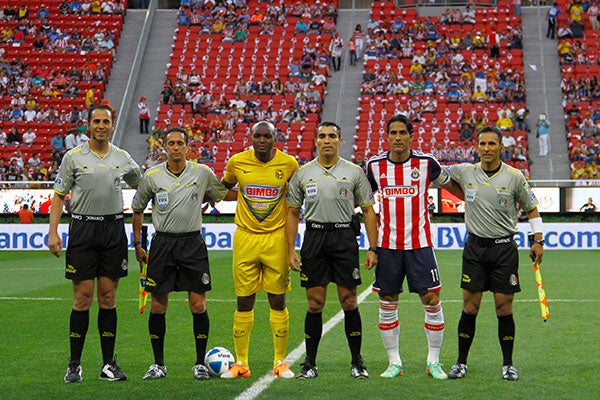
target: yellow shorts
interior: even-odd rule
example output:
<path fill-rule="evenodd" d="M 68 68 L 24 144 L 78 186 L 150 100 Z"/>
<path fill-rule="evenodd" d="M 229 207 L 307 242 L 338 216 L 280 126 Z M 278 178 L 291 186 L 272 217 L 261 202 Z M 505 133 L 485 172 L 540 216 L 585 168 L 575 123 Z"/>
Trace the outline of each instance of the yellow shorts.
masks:
<path fill-rule="evenodd" d="M 285 233 L 285 226 L 271 233 L 259 234 L 251 233 L 242 229 L 236 229 L 233 240 L 233 277 L 236 296 L 241 297 L 249 296 L 262 289 L 271 294 L 284 294 L 291 289 L 291 284 L 288 263 L 289 259 L 287 241 Z"/>

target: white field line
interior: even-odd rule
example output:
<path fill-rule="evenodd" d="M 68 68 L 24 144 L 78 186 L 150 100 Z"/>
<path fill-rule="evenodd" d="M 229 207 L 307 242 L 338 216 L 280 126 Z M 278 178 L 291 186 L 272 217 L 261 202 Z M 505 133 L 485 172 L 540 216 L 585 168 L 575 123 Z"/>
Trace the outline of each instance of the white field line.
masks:
<path fill-rule="evenodd" d="M 270 373 L 268 373 L 262 377 L 250 387 L 236 397 L 236 400 L 252 400 L 258 397 L 262 392 L 268 388 L 273 381 L 277 378 Z M 344 316 L 343 310 L 342 309 L 323 325 L 323 330 L 322 335 L 326 334 L 334 327 L 343 320 Z M 305 352 L 305 343 L 303 342 L 288 354 L 286 360 L 290 365 L 293 364 L 303 356 Z M 360 293 L 357 299 L 358 304 L 361 304 L 372 291 L 372 286 L 369 286 L 366 290 Z"/>

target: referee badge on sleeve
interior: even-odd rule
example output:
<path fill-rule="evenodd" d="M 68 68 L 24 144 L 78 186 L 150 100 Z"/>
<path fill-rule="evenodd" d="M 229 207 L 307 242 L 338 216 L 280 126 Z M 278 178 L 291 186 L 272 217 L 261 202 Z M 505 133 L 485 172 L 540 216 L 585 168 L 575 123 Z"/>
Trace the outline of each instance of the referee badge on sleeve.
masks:
<path fill-rule="evenodd" d="M 168 192 L 160 192 L 155 194 L 156 202 L 159 208 L 163 209 L 167 207 L 169 202 Z"/>

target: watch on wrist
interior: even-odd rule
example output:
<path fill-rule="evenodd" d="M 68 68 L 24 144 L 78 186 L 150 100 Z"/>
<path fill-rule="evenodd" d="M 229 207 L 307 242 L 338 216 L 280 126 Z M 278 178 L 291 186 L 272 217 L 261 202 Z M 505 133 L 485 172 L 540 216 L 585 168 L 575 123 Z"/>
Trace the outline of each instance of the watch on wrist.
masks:
<path fill-rule="evenodd" d="M 534 243 L 537 243 L 543 246 L 545 244 L 545 240 L 543 239 L 539 239 L 541 240 L 534 239 Z"/>
<path fill-rule="evenodd" d="M 369 247 L 368 250 L 369 251 L 377 252 L 377 247 Z"/>
<path fill-rule="evenodd" d="M 133 246 L 135 247 L 139 245 L 141 245 L 141 241 L 133 241 Z"/>

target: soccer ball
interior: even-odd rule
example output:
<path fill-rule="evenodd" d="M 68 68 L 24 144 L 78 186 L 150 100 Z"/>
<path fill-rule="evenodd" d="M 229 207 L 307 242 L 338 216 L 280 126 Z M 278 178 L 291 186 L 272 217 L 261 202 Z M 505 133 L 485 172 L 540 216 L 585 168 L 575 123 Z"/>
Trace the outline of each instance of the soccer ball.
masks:
<path fill-rule="evenodd" d="M 215 376 L 219 376 L 230 369 L 231 366 L 235 363 L 235 359 L 232 353 L 227 349 L 223 347 L 214 347 L 207 352 L 205 358 L 205 365 L 208 369 L 211 375 Z"/>

